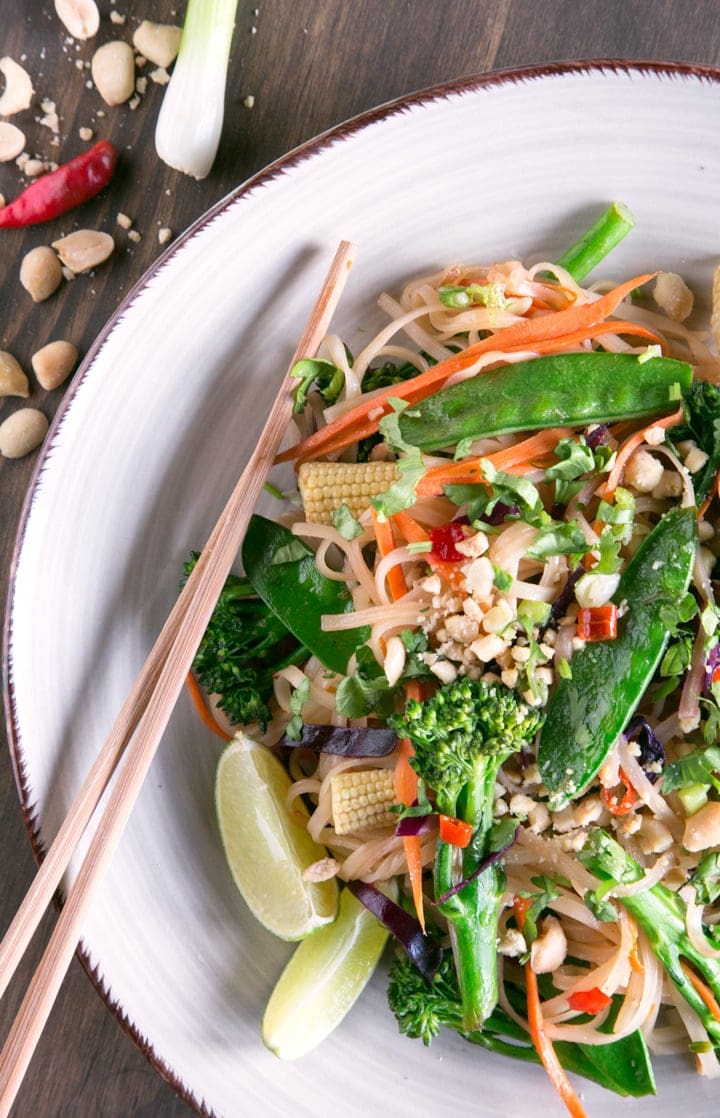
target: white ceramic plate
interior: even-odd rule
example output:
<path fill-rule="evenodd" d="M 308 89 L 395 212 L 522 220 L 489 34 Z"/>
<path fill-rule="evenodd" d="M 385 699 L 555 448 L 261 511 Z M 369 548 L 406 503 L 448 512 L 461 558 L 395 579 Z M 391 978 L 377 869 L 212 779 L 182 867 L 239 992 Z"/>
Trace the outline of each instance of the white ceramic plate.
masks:
<path fill-rule="evenodd" d="M 51 840 L 174 599 L 184 556 L 203 543 L 246 459 L 337 243 L 344 237 L 359 244 L 359 257 L 334 327 L 356 347 L 377 317 L 376 293 L 446 262 L 553 258 L 611 198 L 623 199 L 636 214 L 637 228 L 608 265 L 615 277 L 655 268 L 681 270 L 697 291 L 701 316 L 712 268 L 719 256 L 720 75 L 671 67 L 580 64 L 499 75 L 438 89 L 366 116 L 299 150 L 242 188 L 189 231 L 133 293 L 100 338 L 49 437 L 19 537 L 6 640 L 10 732 L 26 815 L 45 845 Z M 196 1107 L 217 1116 L 358 1116 L 373 1112 L 531 1116 L 558 1115 L 562 1109 L 541 1071 L 493 1058 L 453 1037 L 438 1040 L 431 1050 L 401 1037 L 385 1005 L 385 977 L 380 973 L 334 1038 L 297 1065 L 283 1065 L 264 1050 L 258 1033 L 263 1006 L 289 951 L 249 918 L 225 868 L 214 820 L 213 775 L 218 750 L 182 700 L 85 930 L 82 950 L 102 989 L 151 1057 Z M 598 1088 L 582 1086 L 589 1113 L 600 1118 L 626 1108 L 635 1115 L 717 1114 L 720 1096 L 682 1061 L 658 1061 L 660 1099 L 624 1104 Z"/>

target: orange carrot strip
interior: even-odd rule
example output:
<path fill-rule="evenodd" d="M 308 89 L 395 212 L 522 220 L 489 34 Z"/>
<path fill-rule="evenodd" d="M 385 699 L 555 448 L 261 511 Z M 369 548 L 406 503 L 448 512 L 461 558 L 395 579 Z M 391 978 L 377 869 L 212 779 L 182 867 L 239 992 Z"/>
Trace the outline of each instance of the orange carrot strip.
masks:
<path fill-rule="evenodd" d="M 619 448 L 613 465 L 604 484 L 599 491 L 601 496 L 606 500 L 611 500 L 616 489 L 620 483 L 624 470 L 631 455 L 646 438 L 648 431 L 658 427 L 666 430 L 681 422 L 684 414 L 682 408 L 668 416 L 654 419 L 629 436 Z"/>
<path fill-rule="evenodd" d="M 418 543 L 430 541 L 430 533 L 421 525 L 406 511 L 401 511 L 392 515 L 391 519 L 397 528 L 400 535 L 405 539 L 407 543 Z"/>
<path fill-rule="evenodd" d="M 379 419 L 391 409 L 387 399 L 392 397 L 414 402 L 424 398 L 453 375 L 466 369 L 483 354 L 495 350 L 506 352 L 527 349 L 545 353 L 544 344 L 562 338 L 567 345 L 571 335 L 576 341 L 589 337 L 594 329 L 614 312 L 625 297 L 637 287 L 652 279 L 654 274 L 645 274 L 625 282 L 593 302 L 522 320 L 495 333 L 403 383 L 394 385 L 369 399 L 363 401 L 317 432 L 279 454 L 275 462 L 296 459 L 302 461 L 343 448 L 377 430 Z M 622 326 L 627 333 L 631 324 L 618 322 L 612 324 L 615 331 Z M 645 329 L 632 326 L 632 333 L 639 334 Z"/>
<path fill-rule="evenodd" d="M 398 801 L 408 808 L 417 799 L 418 779 L 416 772 L 408 762 L 414 751 L 411 741 L 407 739 L 400 739 L 398 743 L 398 755 L 394 772 L 395 790 Z M 403 836 L 403 847 L 409 875 L 414 905 L 418 919 L 424 932 L 425 924 L 422 882 L 422 857 L 420 836 Z M 422 685 L 417 681 L 409 681 L 405 688 L 406 699 L 414 699 L 421 701 L 423 696 Z"/>
<path fill-rule="evenodd" d="M 397 547 L 390 520 L 380 520 L 374 510 L 371 507 L 372 520 L 379 552 L 382 558 Z M 396 566 L 389 570 L 387 576 L 387 582 L 391 599 L 396 600 L 404 596 L 408 591 L 407 583 L 401 566 Z"/>
<path fill-rule="evenodd" d="M 586 1118 L 585 1111 L 558 1058 L 552 1043 L 545 1032 L 543 1016 L 538 987 L 537 977 L 529 962 L 525 965 L 528 1023 L 529 1031 L 534 1046 L 552 1084 L 573 1118 Z M 514 909 L 517 923 L 521 931 L 524 927 L 526 910 L 531 902 L 529 898 L 514 897 Z"/>
<path fill-rule="evenodd" d="M 715 1020 L 720 1021 L 720 1006 L 711 990 L 694 970 L 688 965 L 684 959 L 679 959 L 680 966 L 686 976 Z"/>
<path fill-rule="evenodd" d="M 227 741 L 233 740 L 231 737 L 218 723 L 206 705 L 202 691 L 197 682 L 193 673 L 189 672 L 186 678 L 186 684 L 194 706 L 197 712 L 205 726 L 218 736 Z"/>
<path fill-rule="evenodd" d="M 433 496 L 441 493 L 444 486 L 452 484 L 469 484 L 482 481 L 481 463 L 485 458 L 497 469 L 505 471 L 527 465 L 534 459 L 553 449 L 559 440 L 572 434 L 572 428 L 551 428 L 539 432 L 511 446 L 479 458 L 467 459 L 430 468 L 417 484 L 416 493 L 417 497 Z"/>

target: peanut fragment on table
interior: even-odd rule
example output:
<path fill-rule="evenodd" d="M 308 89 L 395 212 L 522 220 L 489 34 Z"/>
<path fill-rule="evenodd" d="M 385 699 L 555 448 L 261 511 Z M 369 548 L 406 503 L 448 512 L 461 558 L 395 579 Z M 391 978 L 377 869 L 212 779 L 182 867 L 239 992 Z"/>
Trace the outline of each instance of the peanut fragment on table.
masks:
<path fill-rule="evenodd" d="M 181 34 L 181 29 L 175 25 L 161 24 L 146 20 L 140 23 L 133 36 L 133 44 L 139 53 L 156 66 L 166 68 L 174 61 L 179 49 Z"/>
<path fill-rule="evenodd" d="M 74 368 L 78 358 L 78 349 L 71 343 L 64 340 L 56 340 L 47 344 L 33 354 L 31 358 L 31 365 L 40 386 L 47 391 L 51 391 L 60 386 L 68 377 Z"/>
<path fill-rule="evenodd" d="M 29 397 L 29 381 L 16 358 L 11 354 L 5 351 L 0 351 L 0 396 L 17 396 L 25 398 Z"/>
<path fill-rule="evenodd" d="M 41 302 L 51 296 L 60 284 L 62 279 L 62 269 L 56 255 L 49 246 L 37 246 L 26 254 L 23 258 L 20 269 L 20 282 L 31 296 L 34 302 Z"/>
<path fill-rule="evenodd" d="M 35 408 L 23 408 L 11 415 L 0 424 L 0 455 L 10 459 L 15 459 L 23 457 L 38 447 L 46 435 L 49 425 L 48 421 L 44 414 Z"/>
<path fill-rule="evenodd" d="M 94 0 L 53 0 L 56 13 L 68 32 L 75 38 L 85 40 L 94 36 L 98 32 L 100 19 L 99 10 Z"/>
<path fill-rule="evenodd" d="M 120 40 L 113 40 L 104 44 L 94 52 L 91 63 L 91 74 L 96 87 L 104 101 L 110 106 L 124 103 L 133 95 L 135 87 L 135 67 L 133 49 L 126 43 Z"/>
<path fill-rule="evenodd" d="M 5 80 L 5 87 L 0 98 L 0 116 L 10 116 L 29 108 L 32 100 L 33 92 L 32 82 L 28 73 L 23 67 L 7 55 L 0 59 L 0 72 Z"/>
<path fill-rule="evenodd" d="M 102 263 L 110 256 L 114 249 L 114 238 L 109 234 L 98 231 L 83 229 L 74 232 L 52 243 L 52 247 L 56 250 L 63 265 L 71 269 L 76 274 L 88 271 Z"/>
<path fill-rule="evenodd" d="M 25 135 L 18 127 L 8 122 L 2 121 L 0 124 L 0 162 L 7 162 L 15 158 L 24 150 L 25 144 Z"/>

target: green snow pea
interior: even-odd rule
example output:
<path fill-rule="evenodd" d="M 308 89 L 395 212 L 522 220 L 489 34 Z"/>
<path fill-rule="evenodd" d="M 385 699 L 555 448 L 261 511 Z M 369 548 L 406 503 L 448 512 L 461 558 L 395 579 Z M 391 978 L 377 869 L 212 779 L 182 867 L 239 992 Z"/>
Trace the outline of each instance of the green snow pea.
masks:
<path fill-rule="evenodd" d="M 285 527 L 258 515 L 253 515 L 242 547 L 242 559 L 247 577 L 258 595 L 298 640 L 317 656 L 326 667 L 335 672 L 345 674 L 348 661 L 358 645 L 364 643 L 370 635 L 368 627 L 325 633 L 321 628 L 321 617 L 326 614 L 346 613 L 353 609 L 353 603 L 344 583 L 329 579 L 318 570 L 312 550 Z"/>
<path fill-rule="evenodd" d="M 692 383 L 692 367 L 685 362 L 659 357 L 640 360 L 635 355 L 594 352 L 541 357 L 504 366 L 441 390 L 403 412 L 398 419 L 403 440 L 427 451 L 439 450 L 468 439 L 549 427 L 581 425 L 656 414 L 667 410 Z"/>
<path fill-rule="evenodd" d="M 666 513 L 640 546 L 623 573 L 614 601 L 627 604 L 627 612 L 619 621 L 617 639 L 588 644 L 571 658 L 571 677 L 561 679 L 549 703 L 538 746 L 538 764 L 542 779 L 550 791 L 552 809 L 561 807 L 592 780 L 634 712 L 661 659 L 670 634 L 662 615 L 662 607 L 672 610 L 687 592 L 696 551 L 697 530 L 695 508 L 675 508 Z"/>

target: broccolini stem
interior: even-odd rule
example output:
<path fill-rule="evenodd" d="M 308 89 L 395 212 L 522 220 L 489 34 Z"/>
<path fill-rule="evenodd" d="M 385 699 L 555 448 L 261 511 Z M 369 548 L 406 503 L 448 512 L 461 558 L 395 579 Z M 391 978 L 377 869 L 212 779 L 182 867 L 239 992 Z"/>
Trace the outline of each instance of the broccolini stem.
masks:
<path fill-rule="evenodd" d="M 483 1021 L 494 1011 L 498 998 L 497 957 L 497 928 L 505 878 L 504 869 L 495 863 L 454 895 L 439 904 L 438 909 L 447 918 L 463 1012 L 463 1029 L 472 1031 L 481 1028 Z M 440 896 L 452 887 L 456 848 L 440 841 L 435 864 L 435 895 Z"/>
<path fill-rule="evenodd" d="M 636 920 L 644 932 L 653 951 L 661 962 L 669 977 L 682 996 L 698 1016 L 714 1044 L 720 1044 L 720 1022 L 699 994 L 683 967 L 683 963 L 690 964 L 710 991 L 716 1002 L 720 1003 L 720 960 L 704 955 L 696 949 L 688 937 L 686 927 L 686 906 L 682 898 L 661 884 L 657 884 L 637 894 L 616 898 Z M 605 832 L 599 829 L 591 833 L 578 859 L 600 880 L 612 880 L 619 883 L 631 883 L 640 879 L 644 872 L 620 845 Z"/>
<path fill-rule="evenodd" d="M 575 280 L 579 282 L 627 235 L 634 225 L 634 219 L 628 208 L 622 202 L 613 202 L 604 212 L 570 248 L 557 260 L 557 264 L 566 269 Z"/>

